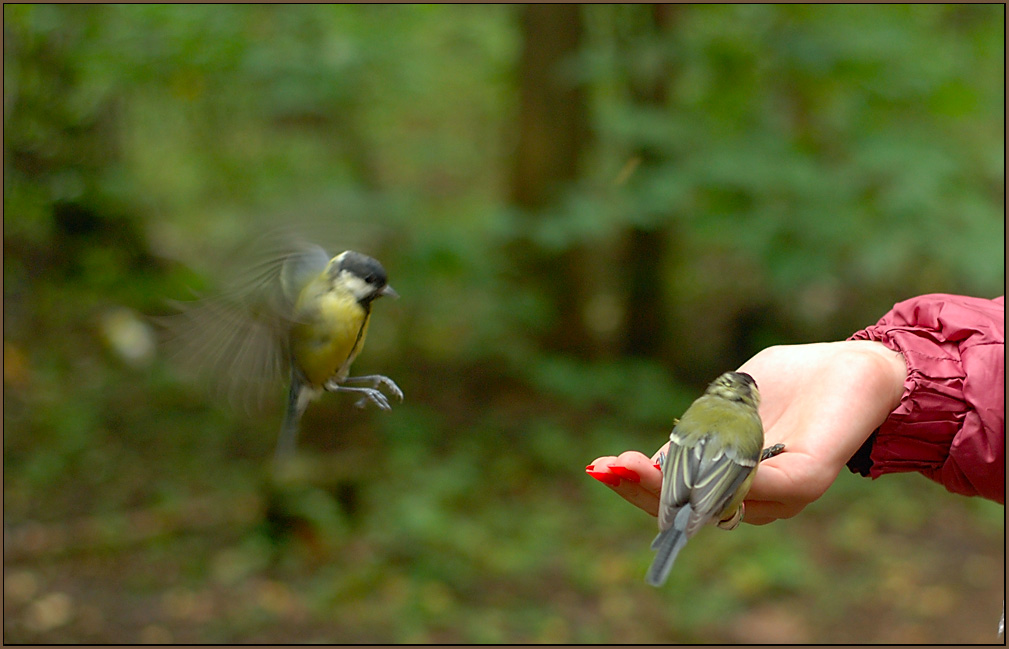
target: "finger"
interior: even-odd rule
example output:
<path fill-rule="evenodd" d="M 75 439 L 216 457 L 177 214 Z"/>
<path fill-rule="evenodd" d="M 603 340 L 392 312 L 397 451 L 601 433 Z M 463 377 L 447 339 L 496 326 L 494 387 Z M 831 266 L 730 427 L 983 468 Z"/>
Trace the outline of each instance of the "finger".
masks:
<path fill-rule="evenodd" d="M 764 501 L 746 500 L 744 514 L 742 522 L 754 525 L 765 525 L 782 518 L 788 518 L 792 515 L 786 506 L 781 503 L 768 501 Z"/>
<path fill-rule="evenodd" d="M 834 466 L 824 464 L 822 460 L 802 452 L 791 452 L 786 451 L 780 455 L 760 463 L 747 498 L 782 503 L 793 516 L 807 505 L 821 497 L 837 477 L 838 469 Z"/>
<path fill-rule="evenodd" d="M 804 507 L 795 500 L 793 479 L 787 469 L 796 458 L 794 453 L 791 457 L 778 460 L 782 456 L 777 456 L 760 463 L 745 502 L 745 514 L 742 521 L 754 525 L 764 525 L 779 519 L 792 517 Z"/>
<path fill-rule="evenodd" d="M 625 480 L 621 480 L 620 484 L 614 487 L 609 487 L 619 495 L 629 502 L 652 516 L 657 516 L 659 507 L 659 497 L 653 493 L 642 488 L 640 484 Z"/>
<path fill-rule="evenodd" d="M 787 472 L 775 463 L 776 457 L 760 463 L 757 468 L 754 478 L 747 496 L 747 500 L 779 502 L 785 498 L 789 493 L 790 480 Z"/>
<path fill-rule="evenodd" d="M 587 466 L 587 471 L 611 473 L 633 484 L 639 484 L 643 490 L 657 495 L 661 490 L 662 474 L 653 461 L 643 454 L 636 451 L 627 451 L 618 456 L 604 456 L 597 458 Z"/>
<path fill-rule="evenodd" d="M 590 462 L 587 466 L 603 467 L 611 465 L 617 461 L 617 456 L 601 456 Z"/>
<path fill-rule="evenodd" d="M 748 494 L 748 499 L 786 503 L 800 502 L 805 505 L 821 496 L 836 476 L 836 472 L 815 457 L 803 452 L 790 450 L 786 448 L 785 452 L 760 463 Z"/>
<path fill-rule="evenodd" d="M 626 451 L 617 457 L 613 465 L 624 467 L 638 475 L 640 479 L 638 483 L 642 490 L 649 492 L 657 496 L 661 491 L 662 473 L 656 466 L 652 459 L 637 451 Z"/>
<path fill-rule="evenodd" d="M 586 466 L 590 467 L 607 466 L 612 464 L 617 460 L 616 456 L 602 456 L 597 458 L 591 462 Z"/>
<path fill-rule="evenodd" d="M 654 516 L 657 515 L 659 503 L 658 493 L 661 488 L 661 473 L 647 456 L 635 451 L 628 451 L 618 457 L 604 456 L 596 459 L 586 470 L 592 473 L 604 475 L 594 477 L 605 484 L 627 501 Z M 609 480 L 605 476 L 612 476 Z"/>

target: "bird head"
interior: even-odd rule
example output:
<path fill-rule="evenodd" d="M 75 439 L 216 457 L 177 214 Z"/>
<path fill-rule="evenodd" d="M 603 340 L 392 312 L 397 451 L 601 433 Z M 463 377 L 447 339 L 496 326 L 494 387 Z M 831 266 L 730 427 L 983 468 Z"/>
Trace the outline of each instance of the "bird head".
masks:
<path fill-rule="evenodd" d="M 341 283 L 352 293 L 359 303 L 368 304 L 379 297 L 386 296 L 397 298 L 398 294 L 389 285 L 386 271 L 380 263 L 372 257 L 353 251 L 348 250 L 339 254 L 330 261 L 327 269 L 330 279 L 334 284 Z"/>
<path fill-rule="evenodd" d="M 721 375 L 710 384 L 706 392 L 733 401 L 740 401 L 755 407 L 759 405 L 760 397 L 756 382 L 749 374 L 729 371 Z"/>

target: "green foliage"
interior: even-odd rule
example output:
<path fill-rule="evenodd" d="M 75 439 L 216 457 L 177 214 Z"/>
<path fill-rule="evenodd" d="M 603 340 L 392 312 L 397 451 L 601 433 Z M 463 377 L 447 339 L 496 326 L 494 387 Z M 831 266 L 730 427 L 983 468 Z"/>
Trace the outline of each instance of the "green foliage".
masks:
<path fill-rule="evenodd" d="M 946 291 L 991 296 L 1004 291 L 1004 8 L 1000 5 L 677 5 L 666 28 L 655 28 L 652 6 L 585 5 L 585 44 L 561 70 L 590 96 L 591 137 L 583 143 L 581 174 L 534 216 L 511 205 L 522 34 L 518 7 L 465 5 L 4 5 L 4 410 L 5 640 L 16 642 L 543 642 L 983 641 L 1002 587 L 992 581 L 1004 536 L 1004 508 L 956 498 L 918 476 L 890 476 L 874 483 L 843 474 L 827 495 L 794 520 L 728 534 L 706 529 L 685 551 L 665 590 L 643 584 L 654 522 L 580 474 L 591 458 L 635 448 L 651 452 L 704 383 L 767 344 L 842 338 L 914 293 Z M 405 389 L 407 401 L 388 414 L 357 410 L 338 395 L 327 395 L 309 409 L 302 437 L 304 472 L 280 479 L 268 467 L 284 390 L 260 413 L 231 412 L 202 385 L 185 381 L 153 345 L 156 333 L 147 317 L 168 312 L 166 301 L 217 287 L 234 269 L 239 243 L 277 224 L 306 228 L 333 250 L 359 246 L 383 261 L 402 300 L 376 306 L 368 347 L 354 370 L 389 374 Z M 624 357 L 631 231 L 650 233 L 669 244 L 647 289 L 664 315 L 666 352 Z M 564 292 L 582 299 L 591 348 L 564 355 L 542 341 L 561 319 L 552 297 Z M 568 275 L 538 274 L 515 254 L 580 260 Z"/>
<path fill-rule="evenodd" d="M 592 68 L 594 77 L 616 87 L 616 78 L 658 56 L 672 68 L 671 99 L 663 106 L 636 104 L 615 93 L 598 97 L 602 139 L 615 151 L 659 150 L 661 162 L 633 177 L 629 188 L 639 187 L 640 208 L 623 214 L 650 213 L 654 221 L 679 224 L 677 236 L 698 237 L 706 247 L 724 245 L 757 255 L 768 279 L 786 308 L 801 287 L 831 276 L 858 283 L 863 291 L 928 290 L 915 282 L 925 264 L 930 285 L 989 294 L 1001 291 L 1004 224 L 1001 185 L 1004 176 L 1002 76 L 1005 69 L 995 62 L 1003 41 L 1003 8 L 931 6 L 927 9 L 834 6 L 820 9 L 722 5 L 680 10 L 668 40 L 636 44 L 625 58 L 622 50 L 602 50 Z M 621 28 L 620 20 L 598 22 L 600 42 Z M 600 14 L 624 11 L 600 6 Z"/>

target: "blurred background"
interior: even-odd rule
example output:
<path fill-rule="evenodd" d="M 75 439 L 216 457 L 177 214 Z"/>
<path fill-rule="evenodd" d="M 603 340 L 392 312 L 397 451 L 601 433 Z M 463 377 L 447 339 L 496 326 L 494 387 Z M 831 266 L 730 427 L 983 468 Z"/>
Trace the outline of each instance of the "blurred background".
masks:
<path fill-rule="evenodd" d="M 582 473 L 592 458 L 633 448 L 651 453 L 706 383 L 768 345 L 841 339 L 879 319 L 895 302 L 929 291 L 992 297 L 1004 294 L 1004 5 L 585 5 L 300 6 L 16 5 L 4 5 L 3 421 L 4 641 L 19 643 L 342 643 L 993 642 L 1004 591 L 1004 507 L 954 495 L 916 474 L 870 480 L 843 473 L 825 496 L 794 519 L 728 533 L 713 529 L 685 551 L 663 590 L 644 584 L 655 522 Z M 407 396 L 391 413 L 357 410 L 350 398 L 326 394 L 306 412 L 296 471 L 275 476 L 270 469 L 285 387 L 259 412 L 236 409 L 178 370 L 161 351 L 153 318 L 170 312 L 168 302 L 218 287 L 241 240 L 274 224 L 321 224 L 335 252 L 353 246 L 382 260 L 401 299 L 376 303 L 368 346 L 353 369 L 393 376 Z"/>

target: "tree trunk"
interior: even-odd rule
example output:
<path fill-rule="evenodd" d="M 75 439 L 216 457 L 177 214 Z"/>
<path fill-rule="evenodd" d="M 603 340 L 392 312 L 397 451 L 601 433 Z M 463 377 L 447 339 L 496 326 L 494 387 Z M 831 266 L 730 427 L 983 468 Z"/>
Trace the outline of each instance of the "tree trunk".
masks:
<path fill-rule="evenodd" d="M 663 264 L 666 257 L 669 238 L 668 228 L 635 226 L 630 230 L 625 260 L 627 295 L 623 326 L 624 336 L 623 353 L 630 356 L 663 358 L 667 347 L 666 340 L 668 334 L 666 311 L 660 288 L 666 283 L 662 281 Z M 631 94 L 636 104 L 662 110 L 667 104 L 672 71 L 666 60 L 653 74 L 646 78 L 631 75 Z M 681 10 L 679 5 L 655 4 L 640 8 L 651 12 L 645 28 L 650 38 L 657 39 L 667 38 L 666 34 Z M 645 172 L 663 161 L 656 151 L 645 148 L 634 153 L 641 161 L 639 170 Z"/>
<path fill-rule="evenodd" d="M 530 227 L 554 204 L 566 186 L 578 178 L 583 151 L 589 135 L 588 114 L 585 92 L 566 69 L 581 45 L 583 28 L 579 6 L 575 4 L 526 4 L 521 9 L 523 48 L 519 66 L 520 104 L 517 125 L 517 145 L 511 179 L 511 200 L 526 213 Z M 547 349 L 588 356 L 592 345 L 584 323 L 583 310 L 587 294 L 583 272 L 586 253 L 580 246 L 571 246 L 558 253 L 536 250 L 531 241 L 524 240 L 512 249 L 521 275 L 543 291 L 555 309 L 555 318 L 541 340 Z"/>

